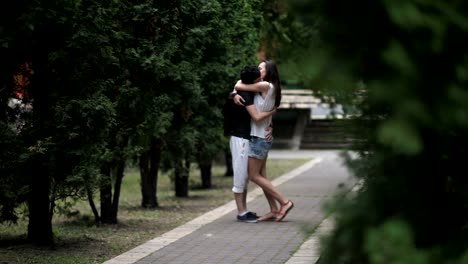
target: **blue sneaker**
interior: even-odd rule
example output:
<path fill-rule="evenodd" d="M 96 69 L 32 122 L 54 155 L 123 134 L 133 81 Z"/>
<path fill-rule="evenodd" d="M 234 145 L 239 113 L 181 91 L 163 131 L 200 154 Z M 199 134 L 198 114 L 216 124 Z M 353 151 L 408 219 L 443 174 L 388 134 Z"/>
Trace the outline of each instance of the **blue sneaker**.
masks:
<path fill-rule="evenodd" d="M 255 214 L 249 211 L 250 212 L 248 212 L 242 216 L 237 215 L 237 220 L 249 223 L 256 223 L 258 218 L 259 217 Z"/>

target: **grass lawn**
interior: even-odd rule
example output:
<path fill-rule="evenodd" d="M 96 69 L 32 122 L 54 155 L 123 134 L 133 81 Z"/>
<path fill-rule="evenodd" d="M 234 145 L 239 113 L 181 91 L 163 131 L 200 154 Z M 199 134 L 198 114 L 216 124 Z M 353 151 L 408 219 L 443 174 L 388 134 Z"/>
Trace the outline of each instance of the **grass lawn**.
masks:
<path fill-rule="evenodd" d="M 27 219 L 23 219 L 16 225 L 8 225 L 0 224 L 0 264 L 22 263 L 67 264 L 101 263 L 133 248 L 205 213 L 232 200 L 232 177 L 224 176 L 225 166 L 214 166 L 212 182 L 213 186 L 211 189 L 201 189 L 199 170 L 195 166 L 190 175 L 190 189 L 188 198 L 178 198 L 174 196 L 173 185 L 168 176 L 163 174 L 159 176 L 158 187 L 158 198 L 160 207 L 156 209 L 144 209 L 140 207 L 141 199 L 139 180 L 139 172 L 134 169 L 129 169 L 124 176 L 118 216 L 119 224 L 98 226 L 94 224 L 91 210 L 87 202 L 81 201 L 75 204 L 68 216 L 56 214 L 53 221 L 53 227 L 56 243 L 55 248 L 38 248 L 25 243 L 27 224 Z M 268 178 L 273 179 L 309 161 L 308 159 L 296 159 L 294 160 L 274 160 L 267 163 Z M 249 188 L 258 187 L 252 183 Z M 94 201 L 99 204 L 98 198 Z"/>

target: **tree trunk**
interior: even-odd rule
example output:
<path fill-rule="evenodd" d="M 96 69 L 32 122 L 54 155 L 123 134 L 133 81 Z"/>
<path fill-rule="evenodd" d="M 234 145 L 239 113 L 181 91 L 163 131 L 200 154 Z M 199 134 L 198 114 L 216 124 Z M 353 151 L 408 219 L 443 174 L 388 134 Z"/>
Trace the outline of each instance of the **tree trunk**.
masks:
<path fill-rule="evenodd" d="M 182 160 L 180 160 L 175 162 L 175 182 L 174 180 L 175 186 L 175 196 L 178 197 L 188 197 L 188 189 L 189 191 L 188 185 L 188 181 L 189 173 L 188 169 L 184 165 Z"/>
<path fill-rule="evenodd" d="M 212 164 L 211 160 L 207 161 L 205 161 L 199 162 L 199 163 L 201 178 L 202 188 L 204 188 L 208 189 L 212 187 L 212 180 L 211 182 L 212 174 L 211 172 Z"/>
<path fill-rule="evenodd" d="M 116 224 L 116 219 L 112 219 L 112 181 L 110 165 L 106 164 L 108 165 L 104 165 L 104 167 L 102 170 L 102 174 L 106 176 L 106 181 L 101 184 L 100 191 L 101 216 L 101 223 L 114 224 Z"/>
<path fill-rule="evenodd" d="M 122 158 L 117 162 L 116 171 L 116 179 L 114 185 L 114 194 L 112 202 L 111 213 L 111 215 L 113 223 L 117 223 L 118 221 L 118 217 L 119 202 L 121 190 L 122 180 L 124 176 L 124 172 L 126 163 L 124 159 Z"/>
<path fill-rule="evenodd" d="M 139 159 L 139 163 L 141 182 L 142 201 L 141 204 L 143 208 L 154 208 L 159 206 L 157 198 L 157 186 L 158 178 L 159 166 L 161 155 L 161 147 L 158 141 L 152 142 L 150 151 L 142 154 Z"/>
<path fill-rule="evenodd" d="M 232 177 L 234 173 L 233 174 L 232 160 L 232 156 L 230 150 L 225 150 L 225 157 L 226 169 L 225 176 Z"/>
<path fill-rule="evenodd" d="M 100 217 L 93 199 L 93 194 L 89 188 L 87 188 L 87 193 L 88 201 L 93 213 L 95 220 L 95 222 L 96 224 L 100 223 Z"/>
<path fill-rule="evenodd" d="M 107 165 L 107 167 L 102 169 L 102 174 L 107 176 L 107 180 L 102 184 L 100 189 L 101 209 L 101 215 L 100 219 L 101 223 L 110 224 L 117 224 L 118 222 L 117 218 L 121 187 L 123 176 L 124 176 L 125 162 L 122 158 L 113 165 Z M 113 184 L 112 178 L 116 178 Z M 116 175 L 112 175 L 114 171 Z M 115 192 L 112 195 L 112 190 Z"/>
<path fill-rule="evenodd" d="M 27 240 L 35 244 L 43 246 L 48 245 L 53 245 L 54 243 L 52 227 L 52 219 L 50 213 L 50 207 L 51 203 L 49 198 L 50 186 L 49 176 L 46 170 L 39 169 L 36 174 L 32 176 L 31 191 L 28 202 L 29 210 L 29 219 Z"/>

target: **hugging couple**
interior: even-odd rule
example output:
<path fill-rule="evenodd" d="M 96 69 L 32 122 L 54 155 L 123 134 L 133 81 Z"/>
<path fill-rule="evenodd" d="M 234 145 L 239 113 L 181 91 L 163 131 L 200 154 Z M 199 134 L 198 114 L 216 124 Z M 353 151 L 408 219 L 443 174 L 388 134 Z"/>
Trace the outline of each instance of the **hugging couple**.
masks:
<path fill-rule="evenodd" d="M 272 116 L 281 102 L 281 90 L 279 74 L 275 62 L 266 59 L 257 66 L 246 66 L 241 72 L 240 77 L 229 97 L 224 109 L 225 127 L 224 126 L 225 135 L 230 137 L 230 147 L 232 158 L 232 164 L 234 176 L 232 189 L 238 212 L 237 220 L 247 222 L 276 221 L 281 222 L 294 206 L 293 202 L 282 195 L 271 183 L 266 174 L 266 164 L 268 153 L 271 148 L 273 139 L 272 134 Z M 246 198 L 249 179 L 261 187 L 270 207 L 270 211 L 263 216 L 259 217 L 254 213 L 247 210 Z"/>

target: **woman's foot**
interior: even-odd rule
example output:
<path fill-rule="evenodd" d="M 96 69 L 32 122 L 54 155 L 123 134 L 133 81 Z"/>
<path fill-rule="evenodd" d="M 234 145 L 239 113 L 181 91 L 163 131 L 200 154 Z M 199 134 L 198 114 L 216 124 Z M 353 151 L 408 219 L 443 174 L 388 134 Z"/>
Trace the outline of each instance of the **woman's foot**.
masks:
<path fill-rule="evenodd" d="M 259 218 L 258 219 L 259 222 L 264 221 L 272 221 L 277 219 L 279 211 L 272 210 L 274 211 L 271 211 L 264 215 Z"/>
<path fill-rule="evenodd" d="M 275 221 L 277 221 L 278 222 L 283 220 L 289 212 L 294 206 L 294 203 L 290 200 L 287 201 L 287 202 L 282 205 L 281 206 L 279 213 L 278 211 L 278 216 Z"/>

